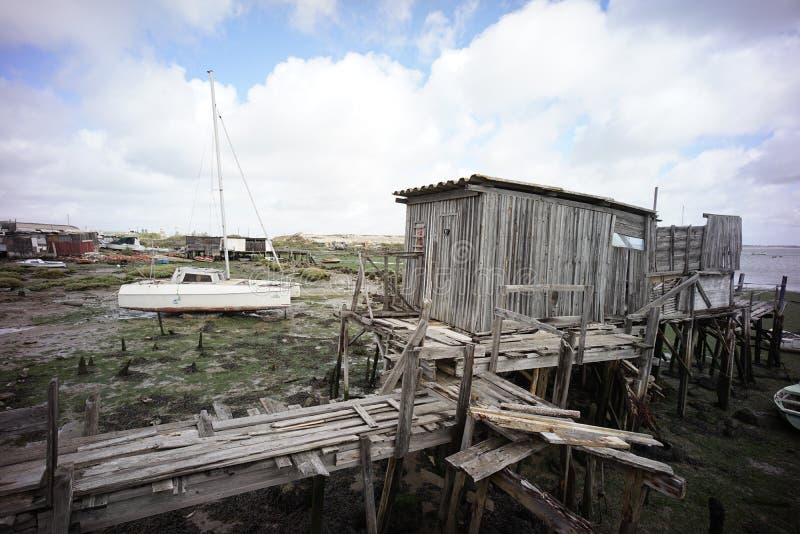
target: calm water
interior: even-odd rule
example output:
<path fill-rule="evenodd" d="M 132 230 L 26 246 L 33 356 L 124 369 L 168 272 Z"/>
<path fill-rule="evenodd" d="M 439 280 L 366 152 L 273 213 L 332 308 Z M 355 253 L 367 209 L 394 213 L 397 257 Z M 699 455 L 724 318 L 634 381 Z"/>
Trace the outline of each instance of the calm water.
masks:
<path fill-rule="evenodd" d="M 772 247 L 744 246 L 741 257 L 741 272 L 745 273 L 746 287 L 754 288 L 761 287 L 773 287 L 780 284 L 782 275 L 788 276 L 787 289 L 793 291 L 800 291 L 800 247 Z"/>

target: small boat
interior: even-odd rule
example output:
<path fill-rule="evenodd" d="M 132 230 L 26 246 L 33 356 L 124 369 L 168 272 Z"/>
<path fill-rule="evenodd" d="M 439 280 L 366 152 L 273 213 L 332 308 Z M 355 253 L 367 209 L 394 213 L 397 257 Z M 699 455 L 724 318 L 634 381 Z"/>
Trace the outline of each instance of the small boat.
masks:
<path fill-rule="evenodd" d="M 291 289 L 295 284 L 279 281 L 239 279 L 232 279 L 230 275 L 229 254 L 230 246 L 226 224 L 220 158 L 217 119 L 221 119 L 215 100 L 213 71 L 209 71 L 218 185 L 223 238 L 221 243 L 225 266 L 225 270 L 202 267 L 180 267 L 175 270 L 170 280 L 153 279 L 122 285 L 118 293 L 118 306 L 122 308 L 161 312 L 208 312 L 231 311 L 255 311 L 289 307 L 291 300 Z M 276 262 L 280 264 L 271 243 L 265 238 Z M 193 260 L 208 261 L 214 258 L 201 258 L 196 256 Z"/>
<path fill-rule="evenodd" d="M 189 312 L 254 311 L 289 307 L 291 284 L 279 281 L 235 279 L 226 278 L 224 271 L 220 269 L 196 267 L 178 267 L 170 280 L 150 279 L 120 286 L 118 297 L 118 303 L 121 308 L 160 312 L 176 313 Z"/>
<path fill-rule="evenodd" d="M 109 243 L 103 244 L 101 247 L 114 250 L 128 250 L 138 252 L 144 252 L 146 249 L 140 242 L 138 238 L 134 237 L 123 237 Z"/>
<path fill-rule="evenodd" d="M 48 261 L 36 258 L 38 259 L 30 259 L 18 261 L 16 263 L 22 266 L 28 267 L 45 268 L 66 268 L 66 264 L 61 261 Z"/>
<path fill-rule="evenodd" d="M 785 419 L 796 428 L 800 430 L 800 383 L 784 387 L 774 395 L 774 401 L 776 405 Z"/>
<path fill-rule="evenodd" d="M 191 259 L 194 261 L 213 263 L 215 259 L 211 256 L 195 256 Z"/>
<path fill-rule="evenodd" d="M 800 334 L 789 332 L 783 331 L 781 339 L 781 351 L 800 353 Z"/>
<path fill-rule="evenodd" d="M 330 257 L 329 258 L 325 258 L 321 260 L 321 263 L 328 264 L 336 264 L 341 262 L 342 261 L 338 258 Z"/>

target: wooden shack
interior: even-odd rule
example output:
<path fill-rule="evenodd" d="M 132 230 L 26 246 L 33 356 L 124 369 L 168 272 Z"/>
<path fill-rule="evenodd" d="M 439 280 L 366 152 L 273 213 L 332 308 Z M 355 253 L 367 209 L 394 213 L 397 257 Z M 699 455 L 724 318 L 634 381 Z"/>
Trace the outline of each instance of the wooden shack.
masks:
<path fill-rule="evenodd" d="M 655 212 L 649 209 L 630 205 L 607 198 L 568 191 L 564 189 L 478 175 L 395 192 L 398 202 L 407 204 L 405 236 L 407 251 L 419 255 L 406 263 L 402 292 L 410 302 L 420 302 L 423 293 L 430 293 L 433 302 L 432 317 L 469 332 L 489 331 L 502 286 L 540 284 L 589 285 L 593 288 L 591 319 L 601 321 L 610 316 L 620 317 L 644 305 L 649 295 L 645 282 L 655 237 Z M 505 307 L 532 317 L 575 316 L 583 314 L 582 300 L 570 293 L 543 295 L 517 294 L 508 296 Z"/>
<path fill-rule="evenodd" d="M 544 295 L 514 294 L 503 298 L 499 289 L 504 286 L 540 284 L 593 286 L 590 319 L 597 321 L 626 317 L 678 285 L 688 273 L 695 273 L 712 305 L 707 307 L 701 291 L 694 292 L 695 309 L 731 307 L 733 273 L 738 268 L 742 244 L 741 217 L 705 213 L 706 226 L 657 227 L 655 211 L 606 198 L 569 191 L 559 188 L 478 175 L 394 192 L 398 202 L 407 204 L 405 232 L 406 252 L 417 255 L 406 261 L 402 290 L 404 299 L 419 304 L 424 294 L 430 294 L 433 302 L 432 317 L 469 332 L 486 332 L 491 326 L 494 307 L 500 305 L 531 317 L 576 316 L 583 313 L 581 296 L 569 293 Z M 680 293 L 665 306 L 664 312 L 687 312 L 690 308 L 686 291 Z"/>

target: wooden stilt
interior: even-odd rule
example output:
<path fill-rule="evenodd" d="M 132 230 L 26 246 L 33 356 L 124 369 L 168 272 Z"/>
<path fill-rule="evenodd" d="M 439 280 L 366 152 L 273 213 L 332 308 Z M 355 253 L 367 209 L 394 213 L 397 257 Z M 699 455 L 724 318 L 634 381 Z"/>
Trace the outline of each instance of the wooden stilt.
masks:
<path fill-rule="evenodd" d="M 554 404 L 562 408 L 566 408 L 570 382 L 573 361 L 574 361 L 574 337 L 571 333 L 562 338 L 558 364 L 552 399 Z"/>
<path fill-rule="evenodd" d="M 399 484 L 399 479 L 402 474 L 403 463 L 404 459 L 392 456 L 388 460 L 382 493 L 377 515 L 377 520 L 378 532 L 384 534 L 388 532 L 388 523 L 396 491 Z"/>
<path fill-rule="evenodd" d="M 163 325 L 161 312 L 157 312 L 158 323 L 159 325 L 160 331 L 160 335 L 163 336 L 165 335 L 164 329 Z"/>
<path fill-rule="evenodd" d="M 318 475 L 312 478 L 312 499 L 311 522 L 311 534 L 321 534 L 323 530 L 324 494 L 325 490 L 326 476 Z"/>
<path fill-rule="evenodd" d="M 84 421 L 84 425 L 83 436 L 90 436 L 98 434 L 99 418 L 99 408 L 100 404 L 99 400 L 99 396 L 95 391 L 89 395 L 85 402 Z"/>
<path fill-rule="evenodd" d="M 601 389 L 595 421 L 597 425 L 605 426 L 606 414 L 608 410 L 610 397 L 614 379 L 615 370 L 618 364 L 618 360 L 612 360 L 614 361 L 603 362 L 603 371 L 601 385 Z"/>
<path fill-rule="evenodd" d="M 595 479 L 596 459 L 592 454 L 586 454 L 586 469 L 584 482 L 582 507 L 583 509 L 583 516 L 590 520 L 594 517 Z"/>
<path fill-rule="evenodd" d="M 55 472 L 58 466 L 58 427 L 59 407 L 58 398 L 59 386 L 58 377 L 53 377 L 48 385 L 47 398 L 47 452 L 44 476 L 45 495 L 47 504 L 52 506 L 54 495 Z"/>
<path fill-rule="evenodd" d="M 366 524 L 366 530 L 367 534 L 377 534 L 377 524 L 374 493 L 371 453 L 371 442 L 369 436 L 363 435 L 360 438 L 360 449 L 361 471 L 363 486 L 365 504 Z"/>
<path fill-rule="evenodd" d="M 625 478 L 625 483 L 622 504 L 622 518 L 619 530 L 619 534 L 631 534 L 635 533 L 637 528 L 644 502 L 645 493 L 643 485 L 643 474 L 641 470 L 631 470 L 627 471 Z"/>
<path fill-rule="evenodd" d="M 720 371 L 717 384 L 718 394 L 718 400 L 720 408 L 724 410 L 728 409 L 732 381 L 734 350 L 735 352 L 735 339 L 732 321 L 729 319 L 726 333 L 727 339 L 723 344 L 723 352 L 720 364 Z"/>
<path fill-rule="evenodd" d="M 476 493 L 472 508 L 472 513 L 468 530 L 469 534 L 478 534 L 480 530 L 480 526 L 488 492 L 489 478 L 485 478 L 477 483 Z"/>
<path fill-rule="evenodd" d="M 756 363 L 761 364 L 761 354 L 763 338 L 763 325 L 762 320 L 760 317 L 756 322 L 756 333 L 755 337 L 754 358 Z"/>
<path fill-rule="evenodd" d="M 679 375 L 678 402 L 677 411 L 679 416 L 684 417 L 686 408 L 687 397 L 691 368 L 691 361 L 694 349 L 694 340 L 695 342 L 694 327 L 695 321 L 693 320 L 686 323 L 682 333 Z"/>
<path fill-rule="evenodd" d="M 344 400 L 349 400 L 349 339 L 348 330 L 345 325 L 343 332 L 342 345 L 342 361 L 343 383 L 343 392 Z"/>
<path fill-rule="evenodd" d="M 56 471 L 54 478 L 53 499 L 52 506 L 51 529 L 52 534 L 67 534 L 69 530 L 71 514 L 71 509 L 73 497 L 73 465 L 60 466 Z"/>

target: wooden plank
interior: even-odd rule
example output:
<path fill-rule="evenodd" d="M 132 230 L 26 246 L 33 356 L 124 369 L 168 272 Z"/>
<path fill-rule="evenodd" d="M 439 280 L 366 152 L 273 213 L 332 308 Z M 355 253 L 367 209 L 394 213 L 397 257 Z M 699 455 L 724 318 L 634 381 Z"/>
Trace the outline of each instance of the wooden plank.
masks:
<path fill-rule="evenodd" d="M 700 274 L 696 273 L 683 281 L 661 296 L 643 306 L 631 314 L 628 314 L 635 316 L 640 315 L 651 308 L 651 307 L 660 306 L 669 299 L 693 284 L 695 284 L 699 278 Z"/>
<path fill-rule="evenodd" d="M 581 412 L 577 410 L 572 410 L 557 408 L 553 408 L 548 406 L 538 405 L 533 405 L 514 403 L 501 402 L 500 405 L 501 409 L 546 416 L 556 417 L 581 418 Z"/>
<path fill-rule="evenodd" d="M 491 481 L 494 485 L 508 494 L 542 521 L 552 532 L 573 534 L 594 532 L 592 525 L 587 521 L 570 511 L 554 498 L 517 474 L 507 468 L 492 476 Z"/>
<path fill-rule="evenodd" d="M 503 317 L 496 315 L 493 321 L 492 331 L 492 335 L 491 358 L 489 364 L 489 372 L 493 373 L 497 373 L 497 363 L 499 352 L 500 343 L 502 328 Z"/>
<path fill-rule="evenodd" d="M 366 524 L 366 532 L 369 534 L 377 534 L 377 524 L 373 482 L 373 477 L 371 453 L 371 442 L 368 436 L 362 435 L 360 438 L 360 453 L 361 471 L 365 504 Z"/>
<path fill-rule="evenodd" d="M 373 428 L 378 426 L 377 422 L 370 416 L 362 406 L 358 404 L 354 404 L 353 407 L 355 411 L 362 419 L 367 425 Z"/>
<path fill-rule="evenodd" d="M 486 451 L 472 459 L 460 465 L 461 469 L 476 482 L 483 480 L 508 466 L 516 463 L 543 449 L 546 445 L 543 443 L 538 443 L 531 440 L 506 443 L 492 450 Z"/>
<path fill-rule="evenodd" d="M 381 534 L 386 534 L 388 531 L 388 525 L 395 494 L 399 485 L 399 480 L 402 474 L 403 458 L 393 455 L 388 460 L 381 498 L 376 518 L 378 530 Z"/>

